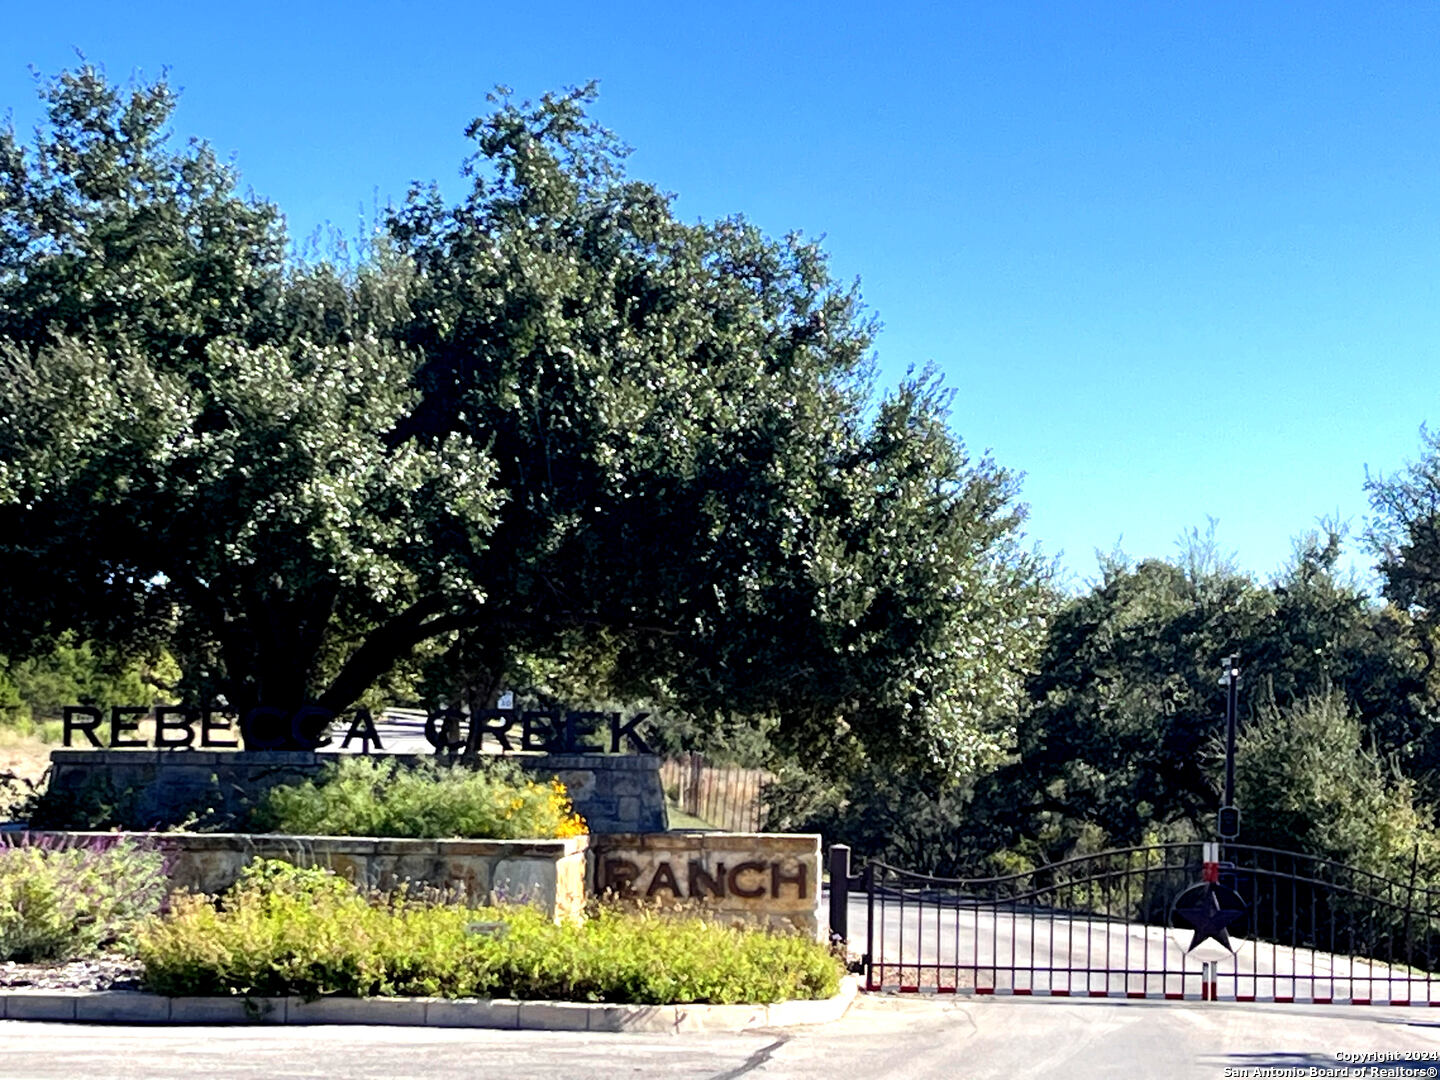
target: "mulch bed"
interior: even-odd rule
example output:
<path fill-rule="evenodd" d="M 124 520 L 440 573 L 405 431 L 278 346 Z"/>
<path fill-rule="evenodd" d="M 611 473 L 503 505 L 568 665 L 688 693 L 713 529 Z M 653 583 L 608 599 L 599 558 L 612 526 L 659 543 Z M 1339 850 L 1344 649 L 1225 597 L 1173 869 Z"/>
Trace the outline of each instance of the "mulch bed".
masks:
<path fill-rule="evenodd" d="M 142 967 L 137 959 L 103 956 L 90 959 L 61 962 L 32 963 L 0 962 L 0 991 L 14 989 L 51 990 L 139 990 Z"/>

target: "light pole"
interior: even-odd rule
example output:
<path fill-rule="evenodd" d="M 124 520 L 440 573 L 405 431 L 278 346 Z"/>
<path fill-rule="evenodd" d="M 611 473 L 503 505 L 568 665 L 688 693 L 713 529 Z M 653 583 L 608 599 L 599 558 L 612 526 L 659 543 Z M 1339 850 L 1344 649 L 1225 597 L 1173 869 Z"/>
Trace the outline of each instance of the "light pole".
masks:
<path fill-rule="evenodd" d="M 1222 839 L 1233 840 L 1239 835 L 1240 814 L 1235 804 L 1235 765 L 1238 693 L 1240 671 L 1238 655 L 1234 654 L 1224 659 L 1224 670 L 1220 682 L 1227 687 L 1226 722 L 1226 750 L 1224 795 L 1217 819 L 1217 832 Z"/>

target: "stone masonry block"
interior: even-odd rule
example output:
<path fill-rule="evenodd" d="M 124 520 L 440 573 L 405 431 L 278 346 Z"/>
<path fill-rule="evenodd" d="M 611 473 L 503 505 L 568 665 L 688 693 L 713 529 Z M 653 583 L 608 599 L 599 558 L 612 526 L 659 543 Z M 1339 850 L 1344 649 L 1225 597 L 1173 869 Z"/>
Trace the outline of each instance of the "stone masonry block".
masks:
<path fill-rule="evenodd" d="M 492 871 L 491 892 L 493 901 L 497 903 L 515 903 L 536 904 L 553 916 L 555 912 L 556 867 L 554 862 L 530 858 L 508 858 L 497 861 Z"/>

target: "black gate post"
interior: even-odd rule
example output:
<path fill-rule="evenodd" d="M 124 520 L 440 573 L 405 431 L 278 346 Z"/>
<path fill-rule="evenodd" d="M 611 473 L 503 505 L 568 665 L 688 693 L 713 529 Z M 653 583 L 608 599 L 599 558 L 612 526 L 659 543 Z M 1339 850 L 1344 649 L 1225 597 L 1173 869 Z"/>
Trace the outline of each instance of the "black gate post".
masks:
<path fill-rule="evenodd" d="M 848 942 L 848 904 L 851 875 L 850 870 L 850 849 L 847 845 L 833 844 L 830 849 L 828 862 L 830 879 L 829 912 L 830 938 L 831 942 Z"/>
<path fill-rule="evenodd" d="M 851 874 L 851 850 L 847 844 L 833 844 L 830 850 L 828 861 L 830 880 L 829 924 L 831 945 L 844 960 L 849 971 L 864 974 L 865 980 L 864 989 L 870 989 L 872 983 L 871 942 L 874 932 L 874 864 L 868 862 L 860 875 Z M 857 960 L 850 960 L 848 952 L 849 934 L 848 921 L 850 890 L 864 887 L 867 898 L 867 927 L 866 950 L 863 956 Z"/>

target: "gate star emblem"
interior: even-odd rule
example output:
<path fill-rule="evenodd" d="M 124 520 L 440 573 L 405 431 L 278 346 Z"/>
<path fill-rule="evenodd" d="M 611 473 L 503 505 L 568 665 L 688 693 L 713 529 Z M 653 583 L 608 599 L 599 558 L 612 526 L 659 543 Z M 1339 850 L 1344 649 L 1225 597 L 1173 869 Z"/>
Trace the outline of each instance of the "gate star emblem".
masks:
<path fill-rule="evenodd" d="M 1185 920 L 1193 930 L 1193 937 L 1186 951 L 1190 952 L 1207 939 L 1213 940 L 1228 951 L 1235 952 L 1227 928 L 1246 913 L 1246 905 L 1234 891 L 1210 881 L 1189 888 L 1178 897 L 1173 908 L 1175 914 Z"/>

